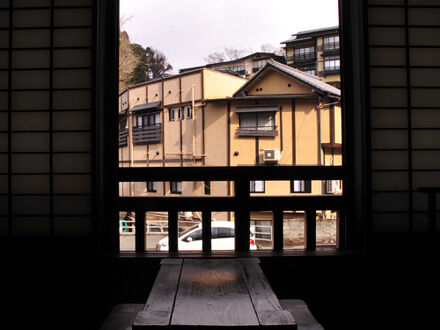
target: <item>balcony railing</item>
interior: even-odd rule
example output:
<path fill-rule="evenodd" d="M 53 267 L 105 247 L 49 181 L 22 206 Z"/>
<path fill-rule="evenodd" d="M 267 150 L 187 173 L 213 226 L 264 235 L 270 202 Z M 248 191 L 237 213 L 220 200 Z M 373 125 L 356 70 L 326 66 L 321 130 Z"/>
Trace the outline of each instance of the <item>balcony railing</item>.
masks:
<path fill-rule="evenodd" d="M 293 56 L 293 60 L 296 62 L 309 61 L 314 61 L 316 58 L 315 53 L 306 53 L 304 54 L 296 54 Z"/>
<path fill-rule="evenodd" d="M 338 74 L 340 73 L 340 68 L 338 67 L 334 67 L 336 68 L 329 68 L 325 69 L 323 73 L 325 74 L 323 75 L 327 75 Z"/>
<path fill-rule="evenodd" d="M 236 129 L 237 136 L 252 136 L 273 137 L 278 135 L 278 131 L 276 130 L 276 126 L 257 126 L 253 127 L 240 127 Z"/>
<path fill-rule="evenodd" d="M 119 131 L 119 147 L 122 147 L 127 146 L 127 139 L 128 133 L 127 135 L 128 130 L 126 128 Z"/>
<path fill-rule="evenodd" d="M 343 180 L 345 171 L 342 166 L 241 166 L 237 167 L 185 167 L 169 168 L 165 167 L 123 168 L 118 169 L 118 182 L 173 181 L 234 181 L 235 196 L 228 197 L 117 197 L 117 206 L 119 210 L 124 211 L 129 210 L 135 212 L 135 228 L 145 228 L 145 213 L 155 211 L 168 212 L 168 230 L 169 248 L 168 255 L 175 255 L 178 251 L 178 212 L 184 210 L 197 210 L 202 212 L 202 252 L 211 252 L 211 212 L 235 212 L 235 252 L 249 252 L 250 211 L 273 211 L 273 251 L 283 251 L 283 211 L 305 211 L 305 250 L 316 250 L 316 220 L 317 210 L 333 210 L 339 212 L 338 235 L 338 247 L 345 247 L 346 210 L 348 206 L 345 195 L 295 196 L 271 196 L 251 197 L 249 180 Z M 145 252 L 145 230 L 135 230 L 135 248 L 137 252 Z M 116 216 L 115 224 L 120 220 Z M 117 224 L 114 228 L 118 230 Z"/>
<path fill-rule="evenodd" d="M 133 127 L 133 144 L 135 145 L 150 144 L 160 143 L 161 139 L 161 124 L 155 124 L 155 125 L 143 127 Z"/>

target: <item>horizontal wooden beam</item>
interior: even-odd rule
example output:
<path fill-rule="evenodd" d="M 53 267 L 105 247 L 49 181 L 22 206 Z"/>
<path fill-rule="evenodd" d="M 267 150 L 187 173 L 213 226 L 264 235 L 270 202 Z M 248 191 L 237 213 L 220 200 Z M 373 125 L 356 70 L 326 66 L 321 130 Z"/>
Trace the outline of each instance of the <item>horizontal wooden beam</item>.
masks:
<path fill-rule="evenodd" d="M 246 180 L 343 180 L 345 176 L 345 168 L 342 166 L 294 166 L 274 165 L 260 166 L 247 166 L 225 167 L 216 166 L 174 167 L 151 167 L 121 168 L 117 169 L 117 178 L 119 182 L 135 182 L 158 181 L 234 181 L 235 179 Z"/>
<path fill-rule="evenodd" d="M 271 197 L 251 197 L 247 199 L 245 205 L 241 199 L 234 197 L 120 197 L 116 200 L 119 211 L 127 211 L 141 209 L 148 211 L 186 211 L 190 210 L 197 211 L 233 211 L 237 209 L 244 209 L 259 211 L 268 211 L 276 209 L 281 210 L 303 210 L 307 209 L 324 210 L 338 210 L 344 208 L 346 202 L 343 196 L 338 195 L 336 196 L 293 196 Z"/>

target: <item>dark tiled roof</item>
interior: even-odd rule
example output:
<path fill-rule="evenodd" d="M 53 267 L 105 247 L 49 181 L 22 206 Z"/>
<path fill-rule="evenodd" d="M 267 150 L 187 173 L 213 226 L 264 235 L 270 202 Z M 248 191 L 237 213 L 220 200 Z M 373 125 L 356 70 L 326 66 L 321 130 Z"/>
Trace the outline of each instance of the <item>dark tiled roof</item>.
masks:
<path fill-rule="evenodd" d="M 292 37 L 285 41 L 281 42 L 282 43 L 286 43 L 297 42 L 301 41 L 310 40 L 312 37 L 325 35 L 339 32 L 339 26 L 332 26 L 334 27 L 329 27 L 316 29 L 301 31 L 297 33 L 292 35 Z"/>
<path fill-rule="evenodd" d="M 264 67 L 260 69 L 252 79 L 251 79 L 237 91 L 234 95 L 235 96 L 245 89 L 251 82 L 265 70 L 269 67 L 274 68 L 311 87 L 322 93 L 327 94 L 331 96 L 335 96 L 340 97 L 342 92 L 337 88 L 330 85 L 322 81 L 317 77 L 304 72 L 284 64 L 271 60 L 269 60 Z"/>

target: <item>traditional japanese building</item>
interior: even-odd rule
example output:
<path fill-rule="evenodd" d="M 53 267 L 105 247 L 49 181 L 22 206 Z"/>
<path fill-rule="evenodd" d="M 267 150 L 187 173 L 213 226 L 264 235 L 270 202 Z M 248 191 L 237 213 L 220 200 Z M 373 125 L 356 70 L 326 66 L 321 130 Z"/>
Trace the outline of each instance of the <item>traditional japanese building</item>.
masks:
<path fill-rule="evenodd" d="M 287 40 L 280 43 L 285 45 L 286 55 L 286 60 L 287 64 L 300 70 L 319 77 L 319 79 L 340 89 L 340 51 L 339 26 L 325 28 L 301 31 L 293 35 Z"/>

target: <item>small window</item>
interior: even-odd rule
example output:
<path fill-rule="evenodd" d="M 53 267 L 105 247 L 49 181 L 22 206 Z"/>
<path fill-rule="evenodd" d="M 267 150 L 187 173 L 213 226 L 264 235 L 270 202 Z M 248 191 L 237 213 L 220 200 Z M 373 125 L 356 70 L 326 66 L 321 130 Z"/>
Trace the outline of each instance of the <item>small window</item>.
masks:
<path fill-rule="evenodd" d="M 291 182 L 291 192 L 294 193 L 311 193 L 311 181 L 309 180 L 294 180 L 292 181 Z"/>
<path fill-rule="evenodd" d="M 192 106 L 187 106 L 186 109 L 186 117 L 187 119 L 191 119 L 192 117 Z"/>
<path fill-rule="evenodd" d="M 136 123 L 137 127 L 142 127 L 143 125 L 143 121 L 142 116 L 137 116 L 136 119 Z"/>
<path fill-rule="evenodd" d="M 156 182 L 150 181 L 148 182 L 147 183 L 147 192 L 157 192 L 157 189 Z"/>
<path fill-rule="evenodd" d="M 182 185 L 181 181 L 174 181 L 170 182 L 170 192 L 173 194 L 181 194 L 182 192 Z"/>
<path fill-rule="evenodd" d="M 337 194 L 342 192 L 342 185 L 341 180 L 329 180 L 325 181 L 325 193 L 330 194 Z"/>
<path fill-rule="evenodd" d="M 264 193 L 265 191 L 265 181 L 256 180 L 254 181 L 250 181 L 250 192 L 253 193 Z"/>
<path fill-rule="evenodd" d="M 183 118 L 183 111 L 182 107 L 178 107 L 180 108 L 177 108 L 177 120 L 182 120 Z"/>
<path fill-rule="evenodd" d="M 240 129 L 257 130 L 275 130 L 274 116 L 274 112 L 252 112 L 248 113 L 240 113 Z"/>
<path fill-rule="evenodd" d="M 210 195 L 211 193 L 211 182 L 209 181 L 204 181 L 204 194 L 206 195 Z"/>
<path fill-rule="evenodd" d="M 174 108 L 170 108 L 169 111 L 169 119 L 170 121 L 174 121 L 176 120 L 175 117 L 175 110 Z"/>

